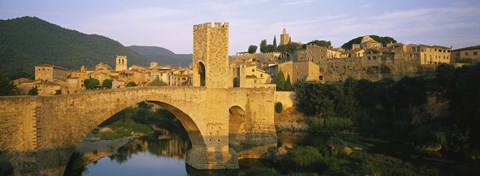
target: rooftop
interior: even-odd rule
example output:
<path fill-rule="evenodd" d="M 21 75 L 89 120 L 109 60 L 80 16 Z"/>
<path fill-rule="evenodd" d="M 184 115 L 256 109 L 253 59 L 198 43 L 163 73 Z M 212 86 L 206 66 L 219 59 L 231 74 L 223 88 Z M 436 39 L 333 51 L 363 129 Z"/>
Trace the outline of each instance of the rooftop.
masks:
<path fill-rule="evenodd" d="M 453 50 L 455 51 L 468 50 L 473 50 L 480 49 L 480 45 L 476 45 L 478 46 L 473 46 L 457 49 Z"/>

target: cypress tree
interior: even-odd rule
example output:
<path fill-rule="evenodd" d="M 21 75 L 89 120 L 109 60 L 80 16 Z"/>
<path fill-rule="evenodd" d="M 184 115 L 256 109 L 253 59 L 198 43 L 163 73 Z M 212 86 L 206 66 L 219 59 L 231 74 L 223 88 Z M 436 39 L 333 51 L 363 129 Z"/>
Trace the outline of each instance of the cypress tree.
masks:
<path fill-rule="evenodd" d="M 290 75 L 288 75 L 285 85 L 285 90 L 287 91 L 291 91 L 292 90 L 292 86 L 290 78 Z"/>
<path fill-rule="evenodd" d="M 278 89 L 280 91 L 285 90 L 285 84 L 286 84 L 284 75 L 282 71 L 278 72 L 276 79 L 275 83 L 276 81 L 277 91 Z"/>
<path fill-rule="evenodd" d="M 274 49 L 276 52 L 277 46 L 276 35 L 274 35 L 273 44 Z"/>

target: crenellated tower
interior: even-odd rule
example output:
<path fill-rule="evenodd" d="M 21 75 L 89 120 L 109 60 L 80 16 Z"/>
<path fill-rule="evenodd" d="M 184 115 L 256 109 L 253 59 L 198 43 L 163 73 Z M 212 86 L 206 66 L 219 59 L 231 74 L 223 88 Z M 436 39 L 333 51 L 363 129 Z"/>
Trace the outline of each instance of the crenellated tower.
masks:
<path fill-rule="evenodd" d="M 193 71 L 194 71 L 193 78 L 193 86 L 203 86 L 207 88 L 227 88 L 232 87 L 230 77 L 226 74 L 229 74 L 228 57 L 228 44 L 229 40 L 228 23 L 223 23 L 216 22 L 213 26 L 212 23 L 197 24 L 193 26 L 193 62 L 194 66 Z"/>

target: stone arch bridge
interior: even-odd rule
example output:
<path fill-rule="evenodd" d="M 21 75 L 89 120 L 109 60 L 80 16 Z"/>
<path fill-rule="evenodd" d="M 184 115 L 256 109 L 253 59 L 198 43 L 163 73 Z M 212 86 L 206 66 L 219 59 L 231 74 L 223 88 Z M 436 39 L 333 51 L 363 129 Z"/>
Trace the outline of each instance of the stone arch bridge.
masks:
<path fill-rule="evenodd" d="M 53 96 L 26 96 L 0 97 L 0 157 L 9 160 L 13 167 L 16 175 L 62 175 L 73 151 L 89 133 L 101 123 L 120 111 L 143 101 L 153 102 L 172 112 L 181 122 L 187 131 L 193 146 L 187 154 L 186 163 L 198 169 L 213 169 L 238 168 L 238 158 L 258 158 L 270 147 L 276 146 L 276 136 L 274 124 L 274 88 L 219 88 L 197 87 L 134 87 L 131 88 L 96 91 L 90 91 L 80 94 Z"/>

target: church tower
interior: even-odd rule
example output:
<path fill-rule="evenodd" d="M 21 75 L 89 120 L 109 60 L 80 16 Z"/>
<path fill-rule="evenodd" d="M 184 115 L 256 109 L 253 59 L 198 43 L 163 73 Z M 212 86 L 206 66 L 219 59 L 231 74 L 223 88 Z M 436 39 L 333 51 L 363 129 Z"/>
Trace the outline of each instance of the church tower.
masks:
<path fill-rule="evenodd" d="M 209 88 L 228 88 L 234 86 L 231 84 L 228 60 L 228 39 L 229 41 L 228 23 L 221 24 L 217 22 L 213 25 L 209 23 L 194 25 L 193 28 L 193 78 L 193 86 L 197 87 L 202 86 Z"/>
<path fill-rule="evenodd" d="M 286 45 L 290 42 L 290 38 L 289 34 L 287 34 L 286 30 L 284 27 L 283 32 L 280 36 L 280 45 Z"/>
<path fill-rule="evenodd" d="M 116 71 L 126 71 L 128 69 L 127 64 L 127 56 L 121 56 L 117 55 L 116 58 Z"/>

